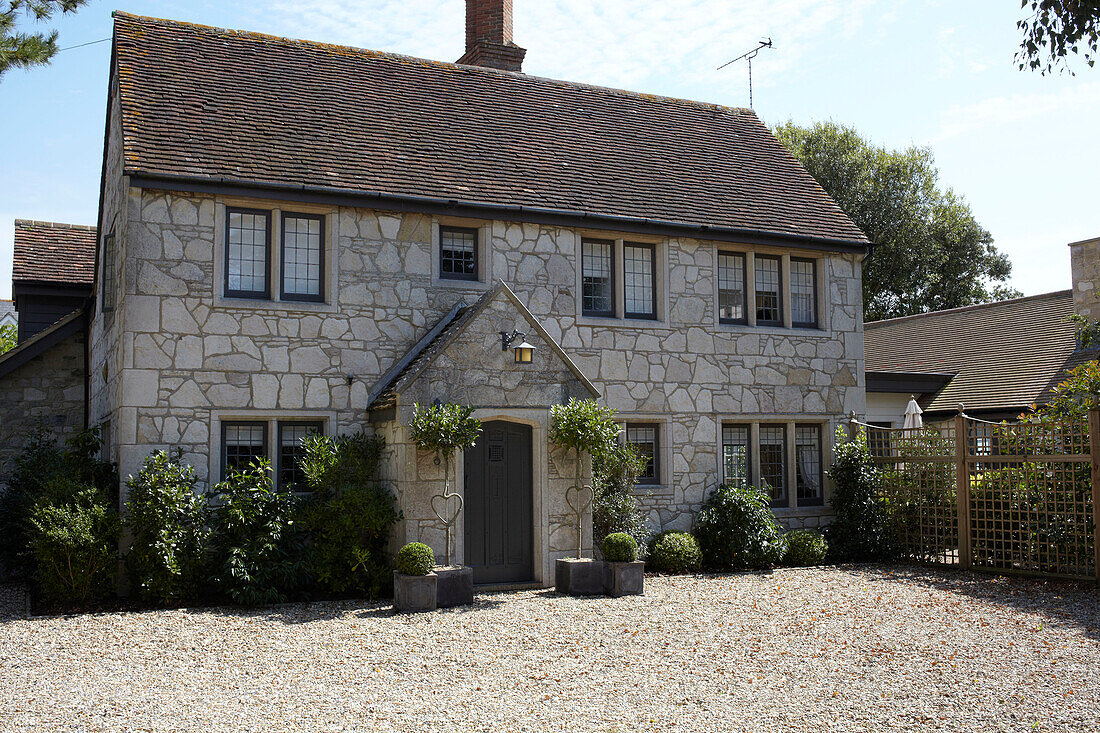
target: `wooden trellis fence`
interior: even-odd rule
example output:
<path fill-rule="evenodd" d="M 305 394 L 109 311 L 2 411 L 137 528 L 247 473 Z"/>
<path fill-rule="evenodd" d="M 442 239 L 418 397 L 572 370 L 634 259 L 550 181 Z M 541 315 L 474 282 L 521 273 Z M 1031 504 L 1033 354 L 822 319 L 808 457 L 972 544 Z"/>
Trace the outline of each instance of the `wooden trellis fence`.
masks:
<path fill-rule="evenodd" d="M 1091 411 L 1087 423 L 1005 424 L 971 418 L 961 411 L 953 420 L 912 430 L 871 426 L 852 419 L 848 430 L 866 429 L 872 455 L 881 472 L 881 487 L 902 553 L 916 561 L 1009 573 L 1100 580 L 1100 544 L 1096 540 L 1096 527 L 1100 525 L 1100 411 Z"/>

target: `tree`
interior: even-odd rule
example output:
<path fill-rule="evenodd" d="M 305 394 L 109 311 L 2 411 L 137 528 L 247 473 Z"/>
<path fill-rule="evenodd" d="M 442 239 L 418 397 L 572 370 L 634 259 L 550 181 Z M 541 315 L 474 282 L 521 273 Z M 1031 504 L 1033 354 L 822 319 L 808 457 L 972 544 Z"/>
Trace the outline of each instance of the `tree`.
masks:
<path fill-rule="evenodd" d="M 1013 297 L 1020 294 L 1003 285 L 1012 270 L 1008 257 L 994 248 L 992 235 L 978 224 L 965 200 L 950 189 L 940 190 L 933 155 L 928 148 L 911 147 L 901 151 L 874 146 L 853 129 L 833 122 L 820 122 L 805 128 L 788 121 L 775 129 L 778 138 L 873 242 L 873 251 L 863 264 L 864 319 L 877 320 Z"/>
<path fill-rule="evenodd" d="M 8 9 L 0 12 L 0 78 L 10 68 L 28 68 L 34 66 L 48 64 L 58 51 L 57 42 L 58 34 L 56 30 L 45 33 L 28 33 L 16 31 L 16 19 L 22 15 L 29 16 L 38 23 L 50 20 L 55 12 L 73 13 L 80 7 L 86 4 L 88 0 L 9 0 Z"/>
<path fill-rule="evenodd" d="M 1081 54 L 1090 67 L 1094 66 L 1100 38 L 1100 0 L 1021 0 L 1021 8 L 1029 8 L 1031 16 L 1017 22 L 1018 28 L 1024 33 L 1024 38 L 1016 58 L 1020 69 L 1038 70 L 1044 75 L 1053 71 L 1055 67 L 1066 63 L 1066 58 L 1070 53 Z"/>
<path fill-rule="evenodd" d="M 15 325 L 7 324 L 0 327 L 0 355 L 14 348 L 17 344 L 17 330 Z"/>

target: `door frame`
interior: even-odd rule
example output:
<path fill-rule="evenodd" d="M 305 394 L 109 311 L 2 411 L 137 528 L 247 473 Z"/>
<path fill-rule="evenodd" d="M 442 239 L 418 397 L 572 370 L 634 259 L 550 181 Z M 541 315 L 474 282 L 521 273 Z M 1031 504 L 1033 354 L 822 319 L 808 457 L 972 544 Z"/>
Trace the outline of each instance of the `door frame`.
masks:
<path fill-rule="evenodd" d="M 484 408 L 474 410 L 473 416 L 480 422 L 502 421 L 531 427 L 532 515 L 532 560 L 534 581 L 545 587 L 554 579 L 551 557 L 549 551 L 549 516 L 548 483 L 549 477 L 547 425 L 549 418 L 549 410 L 542 408 Z M 465 513 L 456 527 L 456 557 L 465 562 Z M 461 452 L 456 455 L 455 477 L 465 477 L 465 453 Z M 460 487 L 464 498 L 466 489 L 464 478 Z"/>

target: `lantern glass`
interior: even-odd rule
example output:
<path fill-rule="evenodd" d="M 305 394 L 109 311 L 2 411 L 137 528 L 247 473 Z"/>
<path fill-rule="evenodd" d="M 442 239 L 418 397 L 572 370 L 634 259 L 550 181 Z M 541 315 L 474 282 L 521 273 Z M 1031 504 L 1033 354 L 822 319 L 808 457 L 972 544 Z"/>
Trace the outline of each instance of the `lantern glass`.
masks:
<path fill-rule="evenodd" d="M 515 359 L 515 363 L 527 364 L 533 362 L 533 352 L 535 347 L 525 341 L 514 348 Z"/>

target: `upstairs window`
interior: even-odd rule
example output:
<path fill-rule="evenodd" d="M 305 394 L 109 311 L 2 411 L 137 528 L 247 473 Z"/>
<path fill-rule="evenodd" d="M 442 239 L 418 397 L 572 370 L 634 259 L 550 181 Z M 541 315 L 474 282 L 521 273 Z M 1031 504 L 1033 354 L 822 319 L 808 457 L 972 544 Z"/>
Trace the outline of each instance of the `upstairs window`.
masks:
<path fill-rule="evenodd" d="M 323 425 L 319 422 L 309 422 L 297 423 L 280 421 L 278 425 L 279 447 L 277 466 L 278 486 L 280 490 L 300 493 L 310 491 L 300 463 L 304 453 L 302 442 L 308 435 L 323 434 Z"/>
<path fill-rule="evenodd" d="M 114 232 L 105 237 L 103 248 L 102 287 L 102 304 L 104 310 L 111 310 L 115 307 L 116 291 L 116 240 Z"/>
<path fill-rule="evenodd" d="M 775 326 L 782 325 L 781 294 L 781 262 L 779 257 L 757 255 L 754 259 L 756 302 L 756 325 L 768 325 Z"/>
<path fill-rule="evenodd" d="M 282 297 L 287 300 L 312 301 L 323 301 L 324 239 L 324 218 L 319 215 L 284 213 L 282 217 Z"/>
<path fill-rule="evenodd" d="M 624 243 L 623 254 L 624 270 L 625 306 L 624 316 L 628 318 L 656 319 L 656 287 L 655 246 L 650 244 Z"/>
<path fill-rule="evenodd" d="M 646 466 L 638 477 L 637 484 L 660 484 L 659 433 L 659 425 L 653 424 L 627 423 L 625 430 L 625 440 L 646 459 Z"/>
<path fill-rule="evenodd" d="M 614 294 L 613 279 L 614 257 L 614 241 L 584 239 L 582 243 L 582 311 L 584 315 L 614 317 Z"/>
<path fill-rule="evenodd" d="M 246 469 L 254 460 L 267 457 L 267 424 L 263 422 L 224 422 L 222 426 L 222 451 L 223 479 L 227 478 L 234 470 Z"/>
<path fill-rule="evenodd" d="M 478 264 L 478 230 L 470 228 L 448 227 L 440 227 L 440 278 L 475 281 L 479 279 Z"/>
<path fill-rule="evenodd" d="M 724 478 L 727 483 L 734 484 L 751 482 L 751 467 L 750 430 L 748 425 L 738 425 L 724 424 L 722 430 L 722 442 L 724 469 Z"/>
<path fill-rule="evenodd" d="M 821 429 L 820 425 L 795 425 L 797 488 L 797 502 L 799 506 L 823 505 L 823 483 Z"/>
<path fill-rule="evenodd" d="M 718 255 L 718 275 L 719 319 L 721 323 L 740 324 L 747 324 L 745 255 L 734 253 L 720 253 Z"/>
<path fill-rule="evenodd" d="M 791 258 L 790 277 L 792 325 L 796 327 L 816 328 L 817 324 L 816 304 L 817 300 L 816 283 L 816 265 L 815 260 Z"/>
<path fill-rule="evenodd" d="M 787 461 L 786 440 L 786 427 L 782 425 L 761 424 L 759 430 L 760 479 L 770 490 L 771 502 L 773 506 L 786 506 L 788 502 L 786 465 Z"/>
<path fill-rule="evenodd" d="M 226 263 L 226 295 L 231 297 L 268 298 L 270 291 L 268 284 L 270 241 L 270 212 L 231 208 L 227 210 Z"/>

